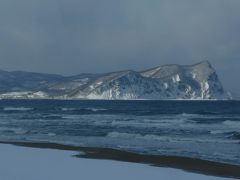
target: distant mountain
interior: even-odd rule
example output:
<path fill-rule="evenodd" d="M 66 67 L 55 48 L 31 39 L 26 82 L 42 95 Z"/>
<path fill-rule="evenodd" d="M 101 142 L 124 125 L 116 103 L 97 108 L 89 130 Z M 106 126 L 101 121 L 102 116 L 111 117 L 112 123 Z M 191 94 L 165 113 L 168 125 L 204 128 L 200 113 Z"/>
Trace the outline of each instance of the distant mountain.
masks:
<path fill-rule="evenodd" d="M 12 92 L 31 91 L 35 91 L 44 87 L 48 85 L 57 83 L 65 79 L 63 76 L 58 75 L 54 75 L 37 73 L 27 72 L 17 71 L 9 72 L 0 70 L 0 93 L 8 92 Z"/>
<path fill-rule="evenodd" d="M 194 65 L 189 66 L 171 65 L 160 66 L 140 72 L 130 70 L 103 74 L 81 74 L 76 76 L 66 77 L 58 75 L 53 75 L 37 73 L 33 73 L 16 71 L 14 72 L 0 71 L 0 98 L 43 98 L 66 99 L 98 99 L 119 100 L 138 99 L 161 100 L 188 99 L 197 100 L 220 99 L 229 99 L 230 97 L 223 88 L 214 69 L 208 61 L 204 61 Z"/>

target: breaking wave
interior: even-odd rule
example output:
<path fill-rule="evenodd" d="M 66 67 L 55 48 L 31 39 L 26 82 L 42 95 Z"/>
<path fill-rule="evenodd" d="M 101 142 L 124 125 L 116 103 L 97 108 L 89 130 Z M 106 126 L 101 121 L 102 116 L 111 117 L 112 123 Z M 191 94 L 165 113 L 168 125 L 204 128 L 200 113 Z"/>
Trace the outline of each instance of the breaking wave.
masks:
<path fill-rule="evenodd" d="M 151 134 L 145 135 L 130 133 L 125 133 L 115 132 L 111 132 L 107 134 L 107 137 L 116 138 L 124 138 L 129 139 L 127 138 L 138 139 L 144 139 L 159 140 L 164 140 L 164 138 L 163 137 Z"/>
<path fill-rule="evenodd" d="M 228 121 L 224 121 L 223 124 L 228 126 L 232 128 L 240 128 L 240 121 L 236 121 L 226 120 Z"/>
<path fill-rule="evenodd" d="M 240 139 L 236 138 L 231 138 L 230 140 L 210 139 L 194 138 L 174 137 L 160 136 L 152 134 L 143 135 L 139 134 L 127 133 L 113 132 L 111 132 L 107 134 L 107 137 L 112 138 L 130 139 L 148 140 L 156 141 L 169 142 L 184 142 L 182 141 L 189 142 L 207 143 L 224 143 L 228 144 L 235 143 L 240 143 Z M 239 135 L 240 137 L 240 134 L 238 134 Z"/>
<path fill-rule="evenodd" d="M 34 110 L 34 108 L 22 107 L 4 107 L 3 110 L 6 111 L 30 111 Z"/>
<path fill-rule="evenodd" d="M 228 132 L 230 131 L 217 130 L 214 130 L 210 131 L 210 134 L 214 135 L 223 134 Z"/>
<path fill-rule="evenodd" d="M 52 132 L 48 133 L 47 135 L 52 137 L 57 135 L 55 134 L 57 133 L 50 133 Z"/>
<path fill-rule="evenodd" d="M 3 134 L 12 134 L 21 135 L 30 133 L 30 131 L 22 129 L 23 128 L 10 128 L 0 127 L 0 133 Z"/>
<path fill-rule="evenodd" d="M 240 132 L 233 132 L 229 137 L 229 138 L 233 139 L 240 140 Z"/>

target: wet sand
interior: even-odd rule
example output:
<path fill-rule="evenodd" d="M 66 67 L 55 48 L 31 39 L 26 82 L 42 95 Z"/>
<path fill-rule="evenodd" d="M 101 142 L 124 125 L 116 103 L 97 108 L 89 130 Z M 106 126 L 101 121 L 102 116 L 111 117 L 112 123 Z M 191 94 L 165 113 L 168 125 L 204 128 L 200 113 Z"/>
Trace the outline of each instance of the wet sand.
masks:
<path fill-rule="evenodd" d="M 2 144 L 9 144 L 26 147 L 48 149 L 64 150 L 73 151 L 79 151 L 79 154 L 75 157 L 83 158 L 96 159 L 111 160 L 127 162 L 139 163 L 146 164 L 154 166 L 181 169 L 187 171 L 201 174 L 217 176 L 222 177 L 236 178 L 240 179 L 240 166 L 203 160 L 184 157 L 172 156 L 145 155 L 129 152 L 118 150 L 106 148 L 82 147 L 52 143 L 39 143 L 17 142 L 0 142 Z"/>

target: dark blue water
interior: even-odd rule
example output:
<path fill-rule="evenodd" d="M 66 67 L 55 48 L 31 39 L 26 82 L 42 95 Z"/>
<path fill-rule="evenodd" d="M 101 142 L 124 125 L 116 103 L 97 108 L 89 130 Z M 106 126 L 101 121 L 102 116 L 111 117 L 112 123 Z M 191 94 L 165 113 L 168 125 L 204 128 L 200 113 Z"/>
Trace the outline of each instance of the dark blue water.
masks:
<path fill-rule="evenodd" d="M 204 159 L 240 165 L 240 102 L 236 101 L 72 101 L 38 100 L 0 100 L 0 140 L 15 141 L 53 142 L 83 146 L 108 147 L 148 154 L 171 155 L 184 156 Z"/>

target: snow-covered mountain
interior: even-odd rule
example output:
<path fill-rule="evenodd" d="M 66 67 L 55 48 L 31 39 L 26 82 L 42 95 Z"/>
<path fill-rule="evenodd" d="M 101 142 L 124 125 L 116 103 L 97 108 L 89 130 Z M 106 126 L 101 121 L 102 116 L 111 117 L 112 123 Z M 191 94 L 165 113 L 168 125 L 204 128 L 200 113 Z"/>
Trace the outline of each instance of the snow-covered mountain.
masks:
<path fill-rule="evenodd" d="M 21 72 L 21 78 L 14 72 L 0 72 L 0 86 L 1 98 L 45 98 L 68 99 L 107 99 L 111 100 L 118 99 L 122 100 L 133 99 L 169 100 L 178 99 L 191 99 L 196 100 L 219 99 L 229 99 L 230 97 L 223 88 L 219 80 L 216 72 L 209 62 L 205 61 L 191 66 L 169 65 L 161 66 L 140 72 L 132 71 L 131 70 L 102 74 L 81 74 L 77 76 L 66 77 L 55 75 L 51 75 L 32 73 L 32 74 Z M 13 82 L 21 79 L 21 81 L 16 84 Z"/>

